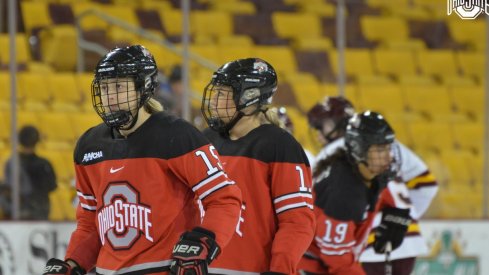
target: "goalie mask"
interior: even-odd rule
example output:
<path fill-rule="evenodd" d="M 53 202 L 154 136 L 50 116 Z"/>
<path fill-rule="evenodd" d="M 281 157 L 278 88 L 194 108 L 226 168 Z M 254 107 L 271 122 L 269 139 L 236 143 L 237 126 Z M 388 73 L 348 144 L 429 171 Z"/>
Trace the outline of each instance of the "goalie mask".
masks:
<path fill-rule="evenodd" d="M 114 127 L 120 129 L 130 129 L 136 123 L 138 111 L 153 95 L 155 90 L 158 85 L 157 78 L 157 67 L 154 59 L 150 52 L 142 46 L 138 45 L 121 48 L 116 48 L 112 50 L 100 60 L 95 70 L 95 77 L 92 83 L 92 101 L 94 108 L 98 114 L 109 127 Z"/>
<path fill-rule="evenodd" d="M 263 110 L 263 106 L 270 105 L 274 94 L 277 88 L 277 76 L 275 70 L 270 64 L 263 60 L 258 58 L 248 58 L 246 59 L 241 59 L 226 63 L 214 73 L 210 82 L 205 88 L 202 101 L 201 110 L 206 121 L 210 128 L 226 135 L 242 117 L 255 114 Z"/>

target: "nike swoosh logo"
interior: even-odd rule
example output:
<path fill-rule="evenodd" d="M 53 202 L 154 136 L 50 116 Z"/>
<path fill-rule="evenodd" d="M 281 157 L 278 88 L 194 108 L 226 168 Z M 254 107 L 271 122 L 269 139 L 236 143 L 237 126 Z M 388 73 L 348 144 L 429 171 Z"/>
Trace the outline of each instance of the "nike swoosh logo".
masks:
<path fill-rule="evenodd" d="M 125 168 L 124 167 L 123 165 L 122 167 L 114 169 L 111 167 L 110 169 L 110 173 L 115 173 Z"/>

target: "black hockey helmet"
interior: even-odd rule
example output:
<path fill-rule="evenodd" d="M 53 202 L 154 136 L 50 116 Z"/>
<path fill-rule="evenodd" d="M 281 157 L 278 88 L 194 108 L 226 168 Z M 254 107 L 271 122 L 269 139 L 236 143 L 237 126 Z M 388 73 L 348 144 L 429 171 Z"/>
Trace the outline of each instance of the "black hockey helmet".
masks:
<path fill-rule="evenodd" d="M 243 115 L 251 115 L 261 110 L 262 106 L 271 104 L 272 98 L 277 89 L 277 75 L 273 67 L 267 62 L 258 58 L 247 58 L 233 61 L 227 63 L 222 66 L 214 73 L 210 82 L 205 88 L 201 108 L 204 117 L 208 124 L 211 128 L 220 132 L 228 132 Z M 216 86 L 224 86 L 231 87 L 232 91 L 232 99 L 236 107 L 236 112 L 228 117 L 229 122 L 224 122 L 221 117 L 214 116 L 212 110 L 214 107 L 210 104 L 213 97 L 215 97 L 214 91 Z M 242 109 L 255 104 L 257 106 L 254 113 L 249 114 L 243 114 Z"/>
<path fill-rule="evenodd" d="M 100 60 L 95 70 L 95 76 L 92 85 L 92 102 L 96 111 L 106 124 L 110 127 L 120 128 L 124 125 L 130 123 L 129 128 L 133 126 L 137 119 L 137 111 L 153 96 L 155 91 L 158 86 L 157 75 L 158 71 L 156 63 L 151 53 L 144 47 L 140 45 L 135 45 L 121 48 L 118 47 L 113 49 Z M 120 109 L 116 110 L 103 103 L 101 88 L 109 83 L 116 83 L 118 87 L 121 85 L 128 88 L 128 80 L 123 78 L 131 78 L 134 82 L 135 89 L 137 92 L 137 103 L 135 108 L 124 109 L 120 108 L 120 104 L 128 104 L 130 102 L 116 102 Z"/>
<path fill-rule="evenodd" d="M 311 127 L 317 130 L 321 131 L 326 140 L 330 142 L 334 140 L 333 134 L 337 132 L 340 134 L 336 137 L 342 137 L 349 119 L 353 116 L 354 112 L 354 108 L 351 102 L 345 98 L 340 96 L 327 96 L 324 100 L 318 103 L 311 108 L 307 113 L 308 122 Z M 334 124 L 333 129 L 328 133 L 323 133 L 323 124 L 327 120 L 331 120 Z"/>
<path fill-rule="evenodd" d="M 393 130 L 391 127 L 381 114 L 370 111 L 365 111 L 365 112 L 354 115 L 348 122 L 345 135 L 345 145 L 350 156 L 357 162 L 366 162 L 368 148 L 373 145 L 390 144 L 394 143 L 395 135 Z"/>

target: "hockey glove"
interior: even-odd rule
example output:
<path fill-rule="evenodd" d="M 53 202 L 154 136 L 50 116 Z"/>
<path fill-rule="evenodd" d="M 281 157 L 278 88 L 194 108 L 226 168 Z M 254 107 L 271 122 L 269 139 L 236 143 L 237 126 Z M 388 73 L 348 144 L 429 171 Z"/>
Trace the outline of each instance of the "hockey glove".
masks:
<path fill-rule="evenodd" d="M 52 275 L 56 274 L 69 275 L 82 275 L 86 274 L 85 270 L 78 266 L 76 267 L 72 267 L 65 261 L 59 259 L 51 258 L 47 263 L 45 267 L 43 275 Z"/>
<path fill-rule="evenodd" d="M 196 226 L 192 231 L 183 233 L 179 241 L 174 247 L 172 257 L 173 259 L 170 268 L 170 273 L 176 275 L 204 275 L 208 274 L 207 267 L 217 256 L 220 252 L 220 248 L 215 241 L 215 234 L 212 232 Z"/>
<path fill-rule="evenodd" d="M 382 219 L 380 225 L 374 230 L 375 234 L 375 239 L 373 245 L 373 247 L 376 253 L 384 253 L 387 243 L 390 242 L 393 250 L 400 246 L 406 233 L 408 227 L 411 221 L 410 214 L 409 216 L 410 209 L 391 208 L 387 208 L 383 210 Z"/>

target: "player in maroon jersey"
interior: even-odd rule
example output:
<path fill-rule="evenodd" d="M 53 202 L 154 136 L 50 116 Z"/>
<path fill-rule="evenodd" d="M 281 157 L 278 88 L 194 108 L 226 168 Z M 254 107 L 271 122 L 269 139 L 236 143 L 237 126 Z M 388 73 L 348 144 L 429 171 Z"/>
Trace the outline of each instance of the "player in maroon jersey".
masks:
<path fill-rule="evenodd" d="M 96 274 L 167 274 L 171 270 L 171 274 L 207 274 L 207 265 L 216 258 L 231 238 L 237 223 L 241 206 L 241 194 L 239 189 L 223 170 L 216 150 L 198 130 L 183 120 L 166 113 L 158 102 L 152 98 L 157 87 L 157 66 L 152 56 L 146 48 L 138 45 L 122 48 L 115 48 L 102 58 L 96 67 L 92 90 L 93 106 L 104 122 L 90 129 L 79 139 L 74 153 L 77 192 L 80 201 L 77 211 L 77 227 L 72 236 L 64 260 L 50 259 L 43 274 L 83 274 L 95 267 Z M 206 213 L 202 223 L 194 203 L 196 195 L 201 201 Z"/>
<path fill-rule="evenodd" d="M 202 110 L 205 119 L 210 127 L 204 132 L 220 154 L 222 162 L 230 177 L 234 179 L 242 191 L 243 199 L 240 218 L 236 231 L 228 246 L 224 249 L 221 257 L 211 264 L 209 272 L 216 274 L 295 274 L 298 262 L 312 240 L 315 223 L 312 203 L 310 166 L 302 148 L 288 132 L 277 126 L 279 122 L 275 112 L 268 110 L 277 87 L 277 76 L 272 66 L 263 60 L 256 58 L 247 58 L 226 63 L 215 72 L 203 95 Z"/>
<path fill-rule="evenodd" d="M 410 207 L 410 202 L 406 199 L 408 190 L 403 183 L 395 184 L 394 178 L 392 145 L 394 141 L 394 132 L 391 127 L 380 114 L 368 111 L 355 115 L 350 119 L 346 128 L 345 137 L 346 149 L 340 148 L 332 155 L 319 161 L 313 173 L 314 179 L 315 212 L 317 221 L 317 225 L 314 240 L 301 262 L 299 268 L 303 274 L 365 275 L 358 258 L 366 245 L 366 239 L 370 231 L 373 218 L 379 210 L 383 211 L 383 221 L 384 227 L 377 231 L 378 235 L 374 244 L 379 254 L 386 250 L 387 243 L 391 244 L 393 249 L 397 248 L 401 243 L 410 221 L 409 215 Z M 385 188 L 389 183 L 389 189 Z"/>

